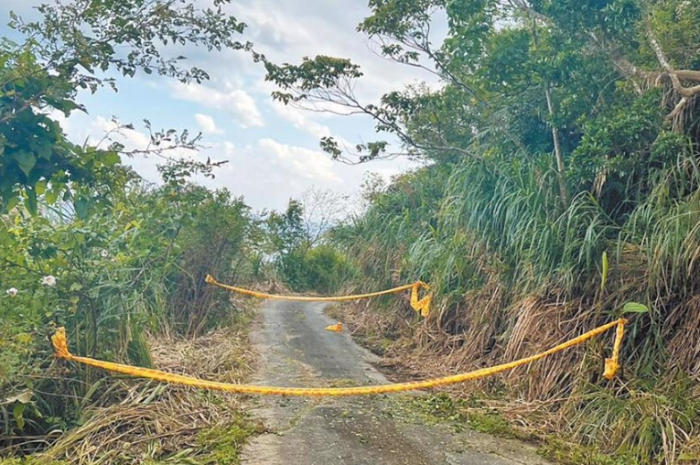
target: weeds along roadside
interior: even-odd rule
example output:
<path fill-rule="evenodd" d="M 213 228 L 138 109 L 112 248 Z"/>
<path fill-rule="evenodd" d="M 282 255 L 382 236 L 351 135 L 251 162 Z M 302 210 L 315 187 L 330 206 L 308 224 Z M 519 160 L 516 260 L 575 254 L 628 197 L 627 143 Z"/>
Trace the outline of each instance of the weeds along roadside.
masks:
<path fill-rule="evenodd" d="M 162 338 L 192 338 L 238 326 L 231 317 L 243 310 L 232 302 L 228 294 L 216 292 L 203 283 L 207 272 L 243 283 L 255 281 L 262 270 L 256 264 L 255 221 L 246 205 L 225 191 L 214 192 L 185 183 L 152 190 L 133 186 L 103 211 L 98 211 L 81 220 L 58 209 L 36 217 L 18 209 L 0 220 L 0 257 L 5 271 L 0 278 L 0 287 L 17 293 L 4 291 L 0 297 L 0 322 L 0 416 L 2 420 L 0 456 L 38 452 L 87 426 L 86 420 L 132 408 L 141 409 L 146 399 L 170 398 L 175 406 L 175 397 L 185 394 L 184 404 L 195 402 L 197 395 L 168 388 L 164 394 L 155 394 L 155 386 L 108 377 L 101 371 L 54 361 L 49 338 L 56 326 L 66 326 L 71 348 L 75 353 L 142 366 L 157 366 L 161 361 L 152 352 Z M 207 396 L 203 401 L 229 404 Z M 166 409 L 168 404 L 158 401 L 155 408 Z M 219 425 L 213 420 L 202 424 Z M 150 426 L 136 425 L 127 430 Z"/>
<path fill-rule="evenodd" d="M 261 426 L 245 415 L 240 409 L 242 397 L 132 379 L 118 378 L 109 381 L 110 387 L 100 398 L 93 399 L 82 412 L 81 423 L 56 440 L 51 446 L 27 459 L 26 464 L 68 464 L 87 465 L 104 462 L 123 464 L 145 463 L 154 464 L 238 464 L 238 453 L 248 437 L 261 431 Z M 245 382 L 254 356 L 249 350 L 247 325 L 253 318 L 249 309 L 238 313 L 236 319 L 200 336 L 148 336 L 155 367 L 172 372 L 189 374 L 225 382 Z"/>
<path fill-rule="evenodd" d="M 430 414 L 433 422 L 451 422 L 457 427 L 468 427 L 486 433 L 515 438 L 536 443 L 545 458 L 567 465 L 607 465 L 669 463 L 697 463 L 698 444 L 695 433 L 699 405 L 694 386 L 687 377 L 667 378 L 668 386 L 642 389 L 638 380 L 626 381 L 627 386 L 602 386 L 596 380 L 602 371 L 602 354 L 612 343 L 611 335 L 603 335 L 602 340 L 569 356 L 554 356 L 550 362 L 536 362 L 530 367 L 464 384 L 433 390 L 417 400 L 412 400 L 403 408 L 416 412 Z M 362 304 L 348 304 L 333 309 L 329 314 L 345 323 L 347 328 L 358 341 L 382 357 L 378 367 L 394 381 L 399 382 L 450 375 L 506 361 L 492 353 L 473 358 L 463 346 L 463 341 L 433 332 L 420 341 L 416 332 L 416 322 L 411 324 L 413 310 L 400 305 L 388 305 L 382 309 L 372 308 Z M 552 381 L 552 373 L 571 370 L 570 377 L 557 393 L 528 399 L 522 394 L 530 389 L 542 388 Z M 532 353 L 539 351 L 530 343 Z M 566 393 L 572 384 L 575 391 Z M 666 458 L 665 453 L 674 454 L 672 458 Z M 664 450 L 668 444 L 676 448 Z"/>
<path fill-rule="evenodd" d="M 577 196 L 563 212 L 556 204 L 556 183 L 541 180 L 552 175 L 534 165 L 494 174 L 467 163 L 452 169 L 448 183 L 443 181 L 450 168 L 436 165 L 399 178 L 387 191 L 379 195 L 361 220 L 336 232 L 336 242 L 353 258 L 363 277 L 352 284 L 357 292 L 419 279 L 430 283 L 436 294 L 431 317 L 425 323 L 409 308 L 406 299 L 398 303 L 391 298 L 359 303 L 337 312 L 366 343 L 384 356 L 384 363 L 399 368 L 401 377 L 411 378 L 450 374 L 505 362 L 538 352 L 620 316 L 619 311 L 627 300 L 645 302 L 650 311 L 632 315 L 623 348 L 624 370 L 612 383 L 602 379 L 603 359 L 609 355 L 612 335 L 606 335 L 584 346 L 513 372 L 449 390 L 460 398 L 475 393 L 495 401 L 505 413 L 524 403 L 529 406 L 512 418 L 516 423 L 559 435 L 565 443 L 594 447 L 603 455 L 617 454 L 643 464 L 697 462 L 698 456 L 697 428 L 700 403 L 697 387 L 698 305 L 697 293 L 698 213 L 698 172 L 694 155 L 681 151 L 674 162 L 653 174 L 648 193 L 622 218 L 613 221 L 591 196 Z M 603 251 L 609 260 L 603 266 Z M 530 409 L 538 415 L 524 414 Z"/>

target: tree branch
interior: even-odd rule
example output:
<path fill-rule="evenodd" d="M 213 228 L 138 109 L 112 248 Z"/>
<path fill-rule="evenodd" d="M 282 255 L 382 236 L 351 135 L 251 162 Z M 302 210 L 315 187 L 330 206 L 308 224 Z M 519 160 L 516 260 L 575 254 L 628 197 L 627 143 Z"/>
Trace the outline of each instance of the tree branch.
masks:
<path fill-rule="evenodd" d="M 649 42 L 656 55 L 657 59 L 671 81 L 673 88 L 681 97 L 679 101 L 675 106 L 672 112 L 667 115 L 667 120 L 674 120 L 681 114 L 684 109 L 693 98 L 700 93 L 700 85 L 689 87 L 683 86 L 679 77 L 678 72 L 674 71 L 669 62 L 656 36 L 648 16 L 645 23 Z M 692 72 L 686 71 L 684 75 L 700 80 L 700 72 Z"/>

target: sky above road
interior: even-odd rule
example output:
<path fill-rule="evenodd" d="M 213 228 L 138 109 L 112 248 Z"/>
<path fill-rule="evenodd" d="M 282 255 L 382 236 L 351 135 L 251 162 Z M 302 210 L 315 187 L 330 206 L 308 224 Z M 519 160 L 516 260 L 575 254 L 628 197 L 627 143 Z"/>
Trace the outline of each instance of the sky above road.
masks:
<path fill-rule="evenodd" d="M 332 135 L 354 143 L 375 140 L 372 122 L 367 118 L 341 116 L 295 109 L 273 101 L 269 94 L 275 88 L 264 80 L 264 71 L 244 53 L 233 51 L 212 52 L 191 48 L 176 52 L 188 57 L 189 63 L 204 68 L 212 79 L 202 84 L 183 84 L 168 78 L 140 75 L 133 79 L 119 78 L 117 94 L 106 88 L 94 95 L 81 94 L 80 101 L 86 106 L 88 113 L 75 112 L 68 120 L 56 116 L 73 142 L 98 141 L 113 127 L 112 116 L 135 125 L 135 131 L 127 131 L 121 140 L 130 148 L 144 148 L 149 141 L 141 120 L 149 119 L 154 128 L 187 129 L 204 134 L 203 143 L 208 147 L 195 156 L 229 161 L 216 172 L 216 179 L 202 182 L 210 187 L 226 187 L 235 195 L 242 195 L 252 208 L 284 208 L 290 197 L 297 198 L 312 187 L 350 194 L 357 192 L 367 172 L 375 172 L 386 178 L 416 166 L 405 159 L 379 161 L 359 166 L 351 166 L 333 161 L 317 147 L 320 137 Z M 327 55 L 350 58 L 361 66 L 365 75 L 357 85 L 357 93 L 365 102 L 374 101 L 386 91 L 403 88 L 404 84 L 435 80 L 427 72 L 389 62 L 375 54 L 376 47 L 363 35 L 356 31 L 356 26 L 369 12 L 365 2 L 356 0 L 234 0 L 228 11 L 249 26 L 241 39 L 253 42 L 256 49 L 276 63 L 298 63 L 304 56 Z M 15 35 L 6 25 L 11 10 L 27 19 L 36 18 L 34 7 L 42 2 L 34 0 L 3 0 L 0 4 L 1 36 Z M 126 160 L 147 179 L 157 181 L 156 158 Z"/>

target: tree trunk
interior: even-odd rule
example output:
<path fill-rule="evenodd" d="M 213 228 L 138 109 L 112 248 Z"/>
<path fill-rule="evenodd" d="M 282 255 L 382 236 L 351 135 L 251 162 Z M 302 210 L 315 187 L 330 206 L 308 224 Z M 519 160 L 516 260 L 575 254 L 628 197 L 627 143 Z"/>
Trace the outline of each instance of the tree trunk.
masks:
<path fill-rule="evenodd" d="M 566 184 L 565 171 L 565 166 L 561 146 L 559 132 L 555 125 L 551 123 L 552 136 L 553 140 L 555 156 L 557 164 L 557 176 L 560 190 L 561 200 L 564 208 L 567 208 L 569 204 L 569 198 L 568 189 Z M 545 93 L 550 119 L 553 119 L 554 115 L 554 109 L 552 101 L 551 94 L 548 83 L 545 88 Z"/>

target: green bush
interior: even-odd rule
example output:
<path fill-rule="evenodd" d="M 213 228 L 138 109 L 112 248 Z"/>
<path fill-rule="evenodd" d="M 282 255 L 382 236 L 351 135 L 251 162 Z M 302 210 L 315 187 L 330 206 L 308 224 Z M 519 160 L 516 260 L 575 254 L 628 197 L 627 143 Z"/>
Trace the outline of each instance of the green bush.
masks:
<path fill-rule="evenodd" d="M 212 191 L 184 183 L 150 190 L 133 185 L 121 194 L 115 193 L 110 207 L 98 208 L 84 219 L 77 218 L 69 208 L 46 210 L 43 215 L 32 216 L 20 207 L 0 218 L 0 258 L 4 271 L 0 278 L 0 415 L 10 420 L 3 423 L 2 438 L 69 429 L 78 419 L 84 406 L 99 400 L 108 387 L 100 371 L 83 367 L 55 365 L 49 337 L 58 326 L 66 326 L 71 350 L 77 354 L 149 367 L 151 363 L 145 332 L 169 331 L 191 334 L 228 321 L 226 314 L 231 309 L 228 295 L 205 284 L 204 278 L 207 272 L 229 279 L 246 280 L 252 272 L 248 239 L 255 229 L 246 205 L 225 191 Z"/>

